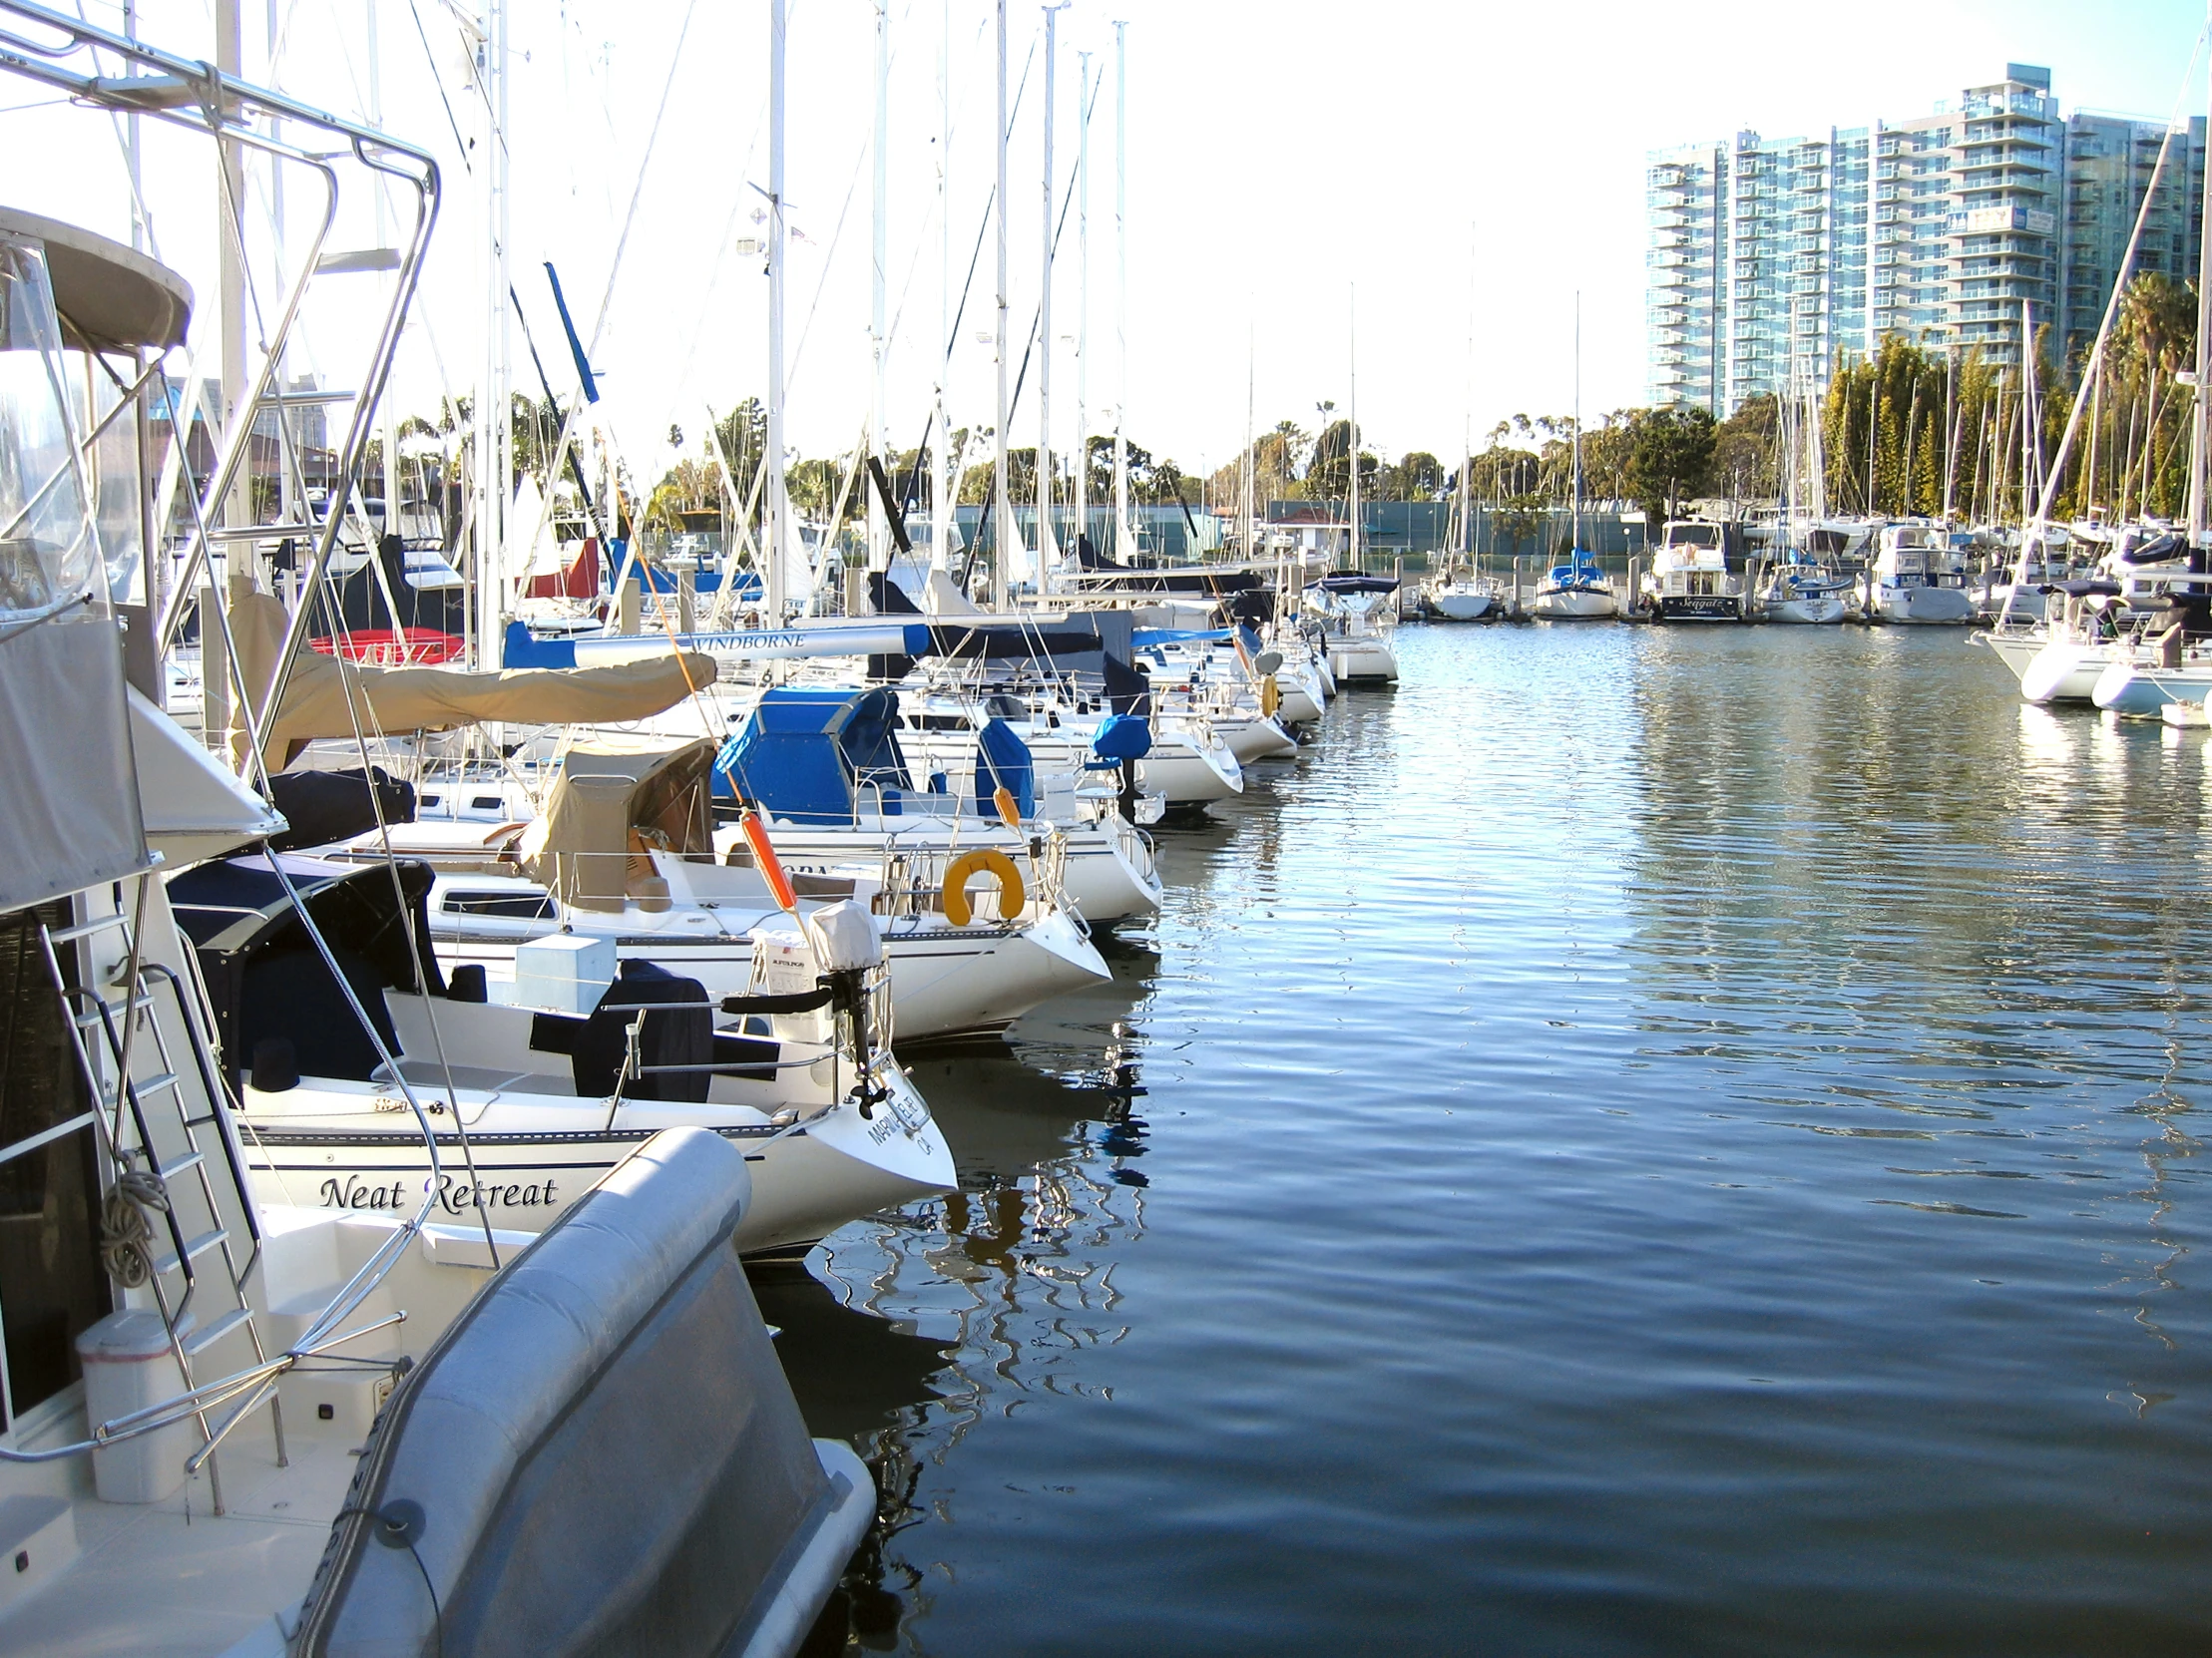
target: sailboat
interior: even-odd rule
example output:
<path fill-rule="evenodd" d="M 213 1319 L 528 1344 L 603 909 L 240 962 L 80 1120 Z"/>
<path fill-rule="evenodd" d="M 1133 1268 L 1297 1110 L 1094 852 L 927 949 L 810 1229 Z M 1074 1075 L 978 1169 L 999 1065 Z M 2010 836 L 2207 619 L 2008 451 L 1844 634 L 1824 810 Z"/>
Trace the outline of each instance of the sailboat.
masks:
<path fill-rule="evenodd" d="M 1819 410 L 1809 376 L 1794 372 L 1792 394 L 1781 403 L 1783 506 L 1770 546 L 1777 546 L 1778 555 L 1756 600 L 1756 610 L 1766 621 L 1795 624 L 1832 624 L 1842 622 L 1848 611 L 1849 580 L 1811 551 L 1816 538 L 1807 529 L 1825 517 L 1825 485 L 1820 443 Z M 1801 484 L 1809 484 L 1810 510 L 1800 496 Z"/>
<path fill-rule="evenodd" d="M 1444 568 L 1423 585 L 1418 598 L 1424 614 L 1454 622 L 1497 621 L 1504 614 L 1504 598 L 1497 583 L 1479 570 L 1474 549 L 1472 471 L 1472 384 L 1474 303 L 1471 270 L 1467 360 L 1468 373 L 1458 485 L 1454 505 L 1456 550 Z"/>
<path fill-rule="evenodd" d="M 1360 486 L 1360 434 L 1357 420 L 1356 329 L 1355 325 L 1347 425 L 1348 493 L 1348 569 L 1322 578 L 1304 589 L 1303 604 L 1322 631 L 1328 667 L 1336 681 L 1397 681 L 1399 666 L 1390 636 L 1397 621 L 1399 584 L 1395 579 L 1370 576 L 1363 572 L 1363 514 Z"/>
<path fill-rule="evenodd" d="M 1581 460 L 1579 403 L 1580 340 L 1578 291 L 1574 309 L 1574 398 L 1570 441 L 1571 481 L 1570 542 L 1565 561 L 1552 567 L 1537 591 L 1531 610 L 1538 619 L 1561 621 L 1610 619 L 1618 615 L 1618 604 L 1610 582 L 1594 557 L 1581 548 Z"/>

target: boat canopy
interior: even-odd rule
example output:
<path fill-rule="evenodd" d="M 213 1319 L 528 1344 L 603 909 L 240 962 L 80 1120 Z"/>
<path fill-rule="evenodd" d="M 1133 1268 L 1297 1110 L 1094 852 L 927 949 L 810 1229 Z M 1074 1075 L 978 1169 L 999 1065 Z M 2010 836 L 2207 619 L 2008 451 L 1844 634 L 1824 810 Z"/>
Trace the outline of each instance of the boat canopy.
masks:
<path fill-rule="evenodd" d="M 912 788 L 892 731 L 898 710 L 896 693 L 887 689 L 770 687 L 714 759 L 715 789 L 756 804 L 768 815 L 803 824 L 851 824 L 860 789 L 882 790 L 885 813 L 897 814 L 899 793 Z"/>
<path fill-rule="evenodd" d="M 771 687 L 714 759 L 714 792 L 753 803 L 771 817 L 808 825 L 851 825 L 864 799 L 878 801 L 885 816 L 903 815 L 906 797 L 916 793 L 893 731 L 899 710 L 896 692 L 886 688 L 861 690 L 806 687 Z M 993 716 L 978 730 L 971 808 L 981 816 L 995 815 L 995 791 L 1006 787 L 1024 819 L 1035 813 L 1036 792 L 1033 756 L 1006 720 Z M 929 794 L 947 792 L 933 777 Z"/>
<path fill-rule="evenodd" d="M 2164 533 L 2154 536 L 2139 545 L 2121 548 L 2118 556 L 2121 562 L 2130 565 L 2139 565 L 2174 561 L 2185 557 L 2187 552 L 2185 538 L 2178 534 Z"/>
<path fill-rule="evenodd" d="M 515 850 L 531 876 L 555 890 L 563 902 L 588 909 L 620 910 L 629 897 L 632 880 L 652 877 L 651 848 L 685 857 L 712 855 L 709 779 L 716 750 L 706 738 L 677 742 L 651 739 L 605 740 L 568 749 L 543 810 L 524 833 Z"/>
<path fill-rule="evenodd" d="M 1349 573 L 1337 573 L 1322 578 L 1312 584 L 1310 588 L 1329 594 L 1387 594 L 1397 591 L 1399 583 L 1396 579 Z"/>
<path fill-rule="evenodd" d="M 171 878 L 167 891 L 179 925 L 194 943 L 216 1018 L 221 1047 L 233 1078 L 256 1066 L 255 1046 L 267 1038 L 289 1041 L 297 1073 L 368 1080 L 381 1060 L 304 926 L 271 860 L 280 865 L 359 1003 L 389 1050 L 399 1046 L 383 997 L 385 989 L 444 997 L 448 990 L 430 944 L 426 902 L 433 878 L 429 865 L 414 860 L 349 865 L 292 854 L 262 854 L 208 862 Z"/>

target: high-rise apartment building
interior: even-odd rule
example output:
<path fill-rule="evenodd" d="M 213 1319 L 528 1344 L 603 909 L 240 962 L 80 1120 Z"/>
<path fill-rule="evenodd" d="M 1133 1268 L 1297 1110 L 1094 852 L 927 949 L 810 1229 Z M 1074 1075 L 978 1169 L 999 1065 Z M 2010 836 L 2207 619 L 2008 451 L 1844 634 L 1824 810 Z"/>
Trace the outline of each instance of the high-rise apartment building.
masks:
<path fill-rule="evenodd" d="M 1921 343 L 1980 348 L 1994 361 L 2018 361 L 2023 302 L 2034 330 L 2054 323 L 2070 343 L 2093 334 L 2165 133 L 2160 124 L 2081 113 L 2061 122 L 2047 69 L 2008 64 L 2002 81 L 1970 89 L 1932 115 L 1775 142 L 1746 131 L 1727 141 L 1653 153 L 1647 173 L 1648 395 L 1654 403 L 1697 403 L 1725 415 L 1748 397 L 1824 380 L 1839 351 L 1861 353 L 1893 333 Z M 2170 151 L 2136 267 L 2181 278 L 2194 276 L 2204 161 L 2202 119 Z"/>

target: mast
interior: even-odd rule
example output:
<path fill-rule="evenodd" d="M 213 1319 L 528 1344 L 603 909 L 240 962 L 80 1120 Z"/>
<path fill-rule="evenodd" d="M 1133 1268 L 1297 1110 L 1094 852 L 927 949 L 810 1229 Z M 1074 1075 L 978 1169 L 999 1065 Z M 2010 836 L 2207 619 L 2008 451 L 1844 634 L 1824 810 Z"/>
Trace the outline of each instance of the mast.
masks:
<path fill-rule="evenodd" d="M 219 315 L 221 345 L 221 424 L 226 435 L 233 420 L 249 417 L 244 405 L 246 384 L 244 280 L 242 238 L 244 211 L 244 175 L 241 149 L 235 140 L 224 138 L 219 142 L 218 241 L 219 245 Z M 239 0 L 216 0 L 218 69 L 232 76 L 240 73 L 242 56 Z M 224 524 L 248 523 L 245 480 L 242 476 L 218 510 Z M 221 688 L 210 686 L 211 695 Z"/>
<path fill-rule="evenodd" d="M 996 417 L 994 431 L 994 510 L 993 538 L 994 609 L 1006 610 L 1009 598 L 1009 549 L 1014 516 L 1008 496 L 1009 353 L 1008 177 L 1008 75 L 1007 0 L 996 0 L 996 183 L 993 207 L 996 235 Z"/>
<path fill-rule="evenodd" d="M 885 380 L 887 339 L 888 98 L 889 73 L 888 0 L 875 0 L 874 124 L 872 146 L 871 406 L 869 452 L 889 467 Z M 887 568 L 890 541 L 887 512 L 880 490 L 863 490 L 868 505 L 867 536 L 868 569 L 876 572 Z"/>
<path fill-rule="evenodd" d="M 949 177 L 951 140 L 950 69 L 950 0 L 942 0 L 938 74 L 941 124 L 938 177 L 940 235 L 940 338 L 946 342 L 936 378 L 932 427 L 935 438 L 931 516 L 931 564 L 935 570 L 949 570 L 952 510 L 957 484 L 945 403 L 946 380 L 949 374 L 952 330 L 952 278 L 953 245 L 949 199 Z"/>
<path fill-rule="evenodd" d="M 1114 422 L 1114 546 L 1116 559 L 1125 565 L 1134 563 L 1135 539 L 1128 511 L 1125 418 L 1128 389 L 1126 188 L 1126 90 L 1125 21 L 1114 20 L 1116 98 L 1115 111 L 1115 141 L 1116 330 L 1118 374 Z"/>
<path fill-rule="evenodd" d="M 484 165 L 486 255 L 484 300 L 491 325 L 485 331 L 483 367 L 475 424 L 475 569 L 479 666 L 488 669 L 502 664 L 508 596 L 504 556 L 512 474 L 512 438 L 507 347 L 509 306 L 508 237 L 508 0 L 486 0 L 482 64 L 489 128 Z"/>
<path fill-rule="evenodd" d="M 1460 519 L 1459 550 L 1463 566 L 1471 563 L 1473 546 L 1471 465 L 1472 455 L 1472 394 L 1477 247 L 1471 222 L 1466 348 L 1463 370 L 1463 429 L 1462 458 L 1459 473 L 1458 506 Z"/>
<path fill-rule="evenodd" d="M 387 388 L 379 411 L 382 440 L 382 464 L 383 534 L 403 534 L 399 513 L 400 478 L 397 451 L 397 428 L 396 401 Z M 365 53 L 367 61 L 367 123 L 381 130 L 383 122 L 377 0 L 365 0 Z M 390 244 L 388 209 L 382 179 L 373 183 L 375 248 L 381 249 Z M 288 479 L 291 468 L 281 455 L 280 444 L 279 479 Z M 278 189 L 272 168 L 271 194 L 274 199 Z M 395 629 L 402 624 L 396 616 L 392 619 Z M 275 214 L 281 231 L 280 207 Z M 280 515 L 289 522 L 291 513 Z"/>
<path fill-rule="evenodd" d="M 1881 398 L 1881 373 L 1877 354 L 1870 349 L 1869 357 L 1870 377 L 1870 423 L 1868 436 L 1867 511 L 1870 517 L 1879 516 L 1878 451 Z"/>
<path fill-rule="evenodd" d="M 2207 380 L 2212 377 L 2212 115 L 2208 115 L 2206 161 L 2203 169 L 2202 211 L 2193 396 L 2191 416 L 2191 443 L 2187 501 L 2189 547 L 2202 547 L 2207 533 Z"/>
<path fill-rule="evenodd" d="M 768 0 L 770 105 L 768 267 L 768 377 L 764 460 L 767 466 L 765 607 L 767 626 L 781 626 L 786 603 L 785 564 L 789 535 L 784 436 L 786 221 L 785 216 L 787 0 Z"/>
<path fill-rule="evenodd" d="M 1579 290 L 1575 290 L 1573 306 L 1573 347 L 1572 424 L 1570 434 L 1570 563 L 1577 563 L 1581 552 L 1580 541 L 1581 463 L 1579 399 L 1580 345 L 1579 309 Z"/>
<path fill-rule="evenodd" d="M 1255 387 L 1256 372 L 1254 335 L 1248 323 L 1247 416 L 1242 483 L 1240 551 L 1242 559 L 1248 563 L 1253 559 L 1256 484 L 1255 417 L 1256 410 Z"/>
<path fill-rule="evenodd" d="M 2020 444 L 2021 466 L 2020 495 L 2020 521 L 2023 527 L 2028 525 L 2033 514 L 2033 489 L 2032 466 L 2035 450 L 2033 435 L 2036 419 L 2037 386 L 2029 321 L 2028 303 L 2023 297 L 2020 310 L 2021 325 L 2022 388 L 2020 414 Z"/>
<path fill-rule="evenodd" d="M 1955 480 L 1957 465 L 1958 411 L 1956 397 L 1956 365 L 1955 346 L 1946 342 L 1946 449 L 1943 516 L 1947 531 L 1951 526 L 1954 508 Z"/>
<path fill-rule="evenodd" d="M 1053 287 L 1057 14 L 1069 0 L 1043 6 L 1045 28 L 1042 196 L 1042 262 L 1039 319 L 1039 435 L 1036 460 L 1036 486 L 1038 589 L 1041 594 L 1051 591 L 1058 550 L 1052 522 L 1051 369 L 1054 341 L 1052 315 Z"/>
<path fill-rule="evenodd" d="M 1079 88 L 1081 119 L 1079 130 L 1077 172 L 1078 177 L 1079 262 L 1077 337 L 1077 425 L 1073 493 L 1075 548 L 1079 556 L 1088 528 L 1089 413 L 1088 386 L 1089 253 L 1088 246 L 1089 134 L 1092 103 L 1092 52 L 1079 52 Z"/>
<path fill-rule="evenodd" d="M 1348 511 L 1351 568 L 1356 571 L 1364 570 L 1361 546 L 1361 500 L 1359 484 L 1359 432 L 1357 418 L 1356 328 L 1356 284 L 1352 286 L 1348 330 L 1349 397 L 1348 420 L 1348 448 L 1349 470 Z"/>

